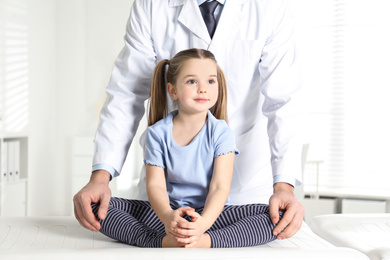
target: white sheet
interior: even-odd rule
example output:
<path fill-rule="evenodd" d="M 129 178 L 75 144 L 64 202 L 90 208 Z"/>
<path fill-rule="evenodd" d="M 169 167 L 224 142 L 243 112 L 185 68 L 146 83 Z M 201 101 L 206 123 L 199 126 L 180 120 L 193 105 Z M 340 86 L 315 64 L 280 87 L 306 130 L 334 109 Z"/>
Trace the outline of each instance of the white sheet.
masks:
<path fill-rule="evenodd" d="M 371 260 L 390 260 L 390 214 L 336 214 L 334 215 L 326 215 L 314 217 L 310 222 L 310 226 L 315 233 L 337 246 L 350 247 L 358 250 L 369 256 Z"/>
<path fill-rule="evenodd" d="M 349 259 L 353 260 L 368 259 L 365 255 L 355 250 L 347 248 L 339 248 L 320 238 L 311 231 L 306 223 L 294 237 L 281 241 L 274 241 L 262 246 L 246 248 L 214 249 L 183 249 L 179 248 L 169 249 L 153 249 L 139 248 L 119 243 L 100 234 L 89 231 L 81 227 L 73 217 L 26 217 L 24 218 L 0 218 L 0 260 L 11 260 L 15 259 L 20 260 L 26 259 L 31 260 L 37 259 L 41 260 L 48 259 L 52 260 L 69 259 L 75 260 L 82 259 L 104 260 L 115 259 L 184 259 L 188 260 L 195 259 L 300 259 Z"/>

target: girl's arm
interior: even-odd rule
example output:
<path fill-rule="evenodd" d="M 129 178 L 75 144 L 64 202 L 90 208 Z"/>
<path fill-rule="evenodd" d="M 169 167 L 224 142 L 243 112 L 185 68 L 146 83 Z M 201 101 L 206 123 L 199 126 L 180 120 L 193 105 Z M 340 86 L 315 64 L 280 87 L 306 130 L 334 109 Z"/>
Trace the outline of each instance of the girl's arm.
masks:
<path fill-rule="evenodd" d="M 180 216 L 183 216 L 186 210 L 191 208 L 183 208 L 176 210 L 172 210 L 169 201 L 166 185 L 166 181 L 164 172 L 163 168 L 146 164 L 146 187 L 149 200 L 152 207 L 156 214 L 163 223 L 165 227 L 166 234 L 171 236 L 175 238 L 184 237 L 174 231 L 177 227 L 178 223 L 186 222 L 188 221 Z"/>
<path fill-rule="evenodd" d="M 230 189 L 230 186 L 232 178 L 235 153 L 232 152 L 225 155 L 218 156 L 214 161 L 214 170 L 212 179 L 210 184 L 208 196 L 207 197 L 202 215 L 198 215 L 193 209 L 187 210 L 186 214 L 192 217 L 192 222 L 184 223 L 180 223 L 178 233 L 188 237 L 178 239 L 178 242 L 185 244 L 185 247 L 190 247 L 194 246 L 203 234 L 211 227 L 222 211 L 227 200 Z"/>
<path fill-rule="evenodd" d="M 159 218 L 163 220 L 167 214 L 169 214 L 172 210 L 169 203 L 169 198 L 167 192 L 166 186 L 166 182 L 163 168 L 146 164 L 146 186 L 148 198 L 151 205 L 153 209 Z"/>
<path fill-rule="evenodd" d="M 214 170 L 212 179 L 210 184 L 209 191 L 205 204 L 203 212 L 201 216 L 205 219 L 207 223 L 207 228 L 203 231 L 205 231 L 211 227 L 222 211 L 227 200 L 230 191 L 230 187 L 233 173 L 233 169 L 235 153 L 232 152 L 227 154 L 216 157 L 214 163 Z"/>

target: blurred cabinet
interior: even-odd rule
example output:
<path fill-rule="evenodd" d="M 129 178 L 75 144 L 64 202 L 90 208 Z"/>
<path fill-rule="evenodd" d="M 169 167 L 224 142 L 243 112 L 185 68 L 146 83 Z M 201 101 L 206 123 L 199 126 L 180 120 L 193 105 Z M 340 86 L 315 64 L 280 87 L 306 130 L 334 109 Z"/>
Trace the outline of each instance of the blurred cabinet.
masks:
<path fill-rule="evenodd" d="M 26 205 L 27 205 L 26 201 L 27 181 L 26 179 L 20 179 L 22 180 L 15 181 L 1 185 L 1 196 L 2 200 L 1 207 L 1 216 L 15 217 L 16 216 L 26 216 L 27 209 Z"/>
<path fill-rule="evenodd" d="M 314 199 L 310 197 L 306 198 L 301 202 L 305 209 L 305 215 L 304 220 L 309 223 L 311 219 L 316 216 L 321 215 L 333 214 L 337 213 L 337 199 L 333 198 L 326 198 Z"/>
<path fill-rule="evenodd" d="M 348 198 L 350 199 L 342 199 L 341 204 L 341 213 L 351 214 L 354 213 L 386 213 L 387 201 L 383 200 L 379 200 L 355 199 Z"/>
<path fill-rule="evenodd" d="M 27 168 L 28 160 L 27 156 L 28 152 L 28 138 L 23 136 L 16 137 L 4 137 L 0 138 L 0 167 L 1 171 L 0 188 L 0 216 L 25 216 L 27 211 L 27 191 L 28 175 Z"/>

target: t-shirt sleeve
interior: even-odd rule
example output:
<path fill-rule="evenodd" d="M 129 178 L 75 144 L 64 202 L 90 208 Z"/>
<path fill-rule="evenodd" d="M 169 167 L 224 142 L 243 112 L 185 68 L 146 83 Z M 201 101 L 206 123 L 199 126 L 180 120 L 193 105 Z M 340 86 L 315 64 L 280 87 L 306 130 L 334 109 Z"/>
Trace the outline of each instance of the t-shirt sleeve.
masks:
<path fill-rule="evenodd" d="M 147 164 L 160 167 L 165 168 L 165 166 L 163 142 L 160 137 L 153 129 L 149 127 L 146 131 L 145 142 L 145 152 L 144 163 Z"/>
<path fill-rule="evenodd" d="M 214 133 L 214 140 L 215 148 L 214 157 L 216 157 L 233 152 L 237 155 L 239 154 L 239 151 L 236 146 L 235 140 L 235 136 L 233 130 L 229 128 L 227 124 L 223 121 L 221 121 L 216 127 Z"/>

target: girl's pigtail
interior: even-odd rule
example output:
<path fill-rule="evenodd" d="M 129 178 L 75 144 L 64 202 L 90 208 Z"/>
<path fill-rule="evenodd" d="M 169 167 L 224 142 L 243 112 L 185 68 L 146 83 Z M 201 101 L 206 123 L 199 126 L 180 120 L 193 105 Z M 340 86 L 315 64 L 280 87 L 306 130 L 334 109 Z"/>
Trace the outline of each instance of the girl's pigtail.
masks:
<path fill-rule="evenodd" d="M 221 68 L 217 65 L 218 74 L 217 77 L 219 87 L 218 98 L 216 103 L 210 110 L 214 116 L 218 119 L 224 120 L 228 123 L 227 108 L 227 85 L 225 76 Z"/>
<path fill-rule="evenodd" d="M 167 116 L 168 112 L 167 98 L 166 81 L 166 66 L 169 62 L 169 60 L 165 59 L 159 62 L 154 69 L 151 87 L 150 96 L 149 108 L 148 127 L 154 124 L 161 119 Z"/>

